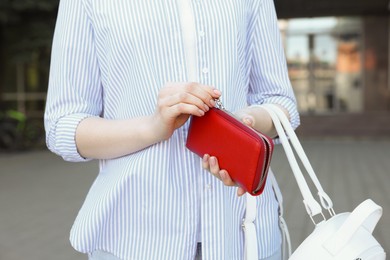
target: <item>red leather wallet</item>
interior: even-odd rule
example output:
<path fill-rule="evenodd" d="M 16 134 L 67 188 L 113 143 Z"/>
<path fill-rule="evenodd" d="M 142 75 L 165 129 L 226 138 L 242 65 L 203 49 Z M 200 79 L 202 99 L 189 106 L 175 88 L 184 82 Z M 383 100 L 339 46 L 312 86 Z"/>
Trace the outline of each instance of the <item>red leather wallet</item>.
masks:
<path fill-rule="evenodd" d="M 186 146 L 187 148 L 201 157 L 205 154 L 217 157 L 220 168 L 226 170 L 234 181 L 252 195 L 260 195 L 264 189 L 271 160 L 274 145 L 272 139 L 265 135 L 256 131 L 242 123 L 226 111 L 218 108 L 211 108 L 204 116 L 200 117 L 192 116 L 189 128 Z"/>

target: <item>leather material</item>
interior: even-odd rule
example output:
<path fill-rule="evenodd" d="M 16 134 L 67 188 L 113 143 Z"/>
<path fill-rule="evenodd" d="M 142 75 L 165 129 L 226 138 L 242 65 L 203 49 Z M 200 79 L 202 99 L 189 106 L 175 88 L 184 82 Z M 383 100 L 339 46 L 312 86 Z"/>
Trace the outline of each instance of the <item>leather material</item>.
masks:
<path fill-rule="evenodd" d="M 204 116 L 200 117 L 192 116 L 186 143 L 187 148 L 201 157 L 205 154 L 217 157 L 220 168 L 226 170 L 234 181 L 252 195 L 259 195 L 263 192 L 270 164 L 274 146 L 272 139 L 265 135 L 260 133 L 245 125 L 223 109 L 211 108 Z"/>

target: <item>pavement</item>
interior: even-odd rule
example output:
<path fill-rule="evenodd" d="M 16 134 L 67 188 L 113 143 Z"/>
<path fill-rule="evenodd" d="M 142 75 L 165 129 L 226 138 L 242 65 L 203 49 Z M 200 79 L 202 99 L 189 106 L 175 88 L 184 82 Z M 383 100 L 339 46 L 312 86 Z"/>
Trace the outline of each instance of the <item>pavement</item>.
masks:
<path fill-rule="evenodd" d="M 13 153 L 0 153 L 0 260 L 86 260 L 87 257 L 73 250 L 68 241 L 69 231 L 74 219 L 97 173 L 98 166 L 96 161 L 84 163 L 69 163 L 45 150 Z M 323 140 L 304 140 L 302 144 L 325 190 L 333 200 L 336 213 L 349 212 L 366 199 L 370 198 L 383 207 L 383 215 L 373 234 L 387 252 L 390 252 L 390 188 L 390 140 L 373 140 L 331 139 Z M 275 149 L 272 166 L 280 185 L 284 198 L 284 213 L 290 232 L 294 249 L 312 232 L 314 225 L 306 214 L 298 188 L 281 146 Z"/>

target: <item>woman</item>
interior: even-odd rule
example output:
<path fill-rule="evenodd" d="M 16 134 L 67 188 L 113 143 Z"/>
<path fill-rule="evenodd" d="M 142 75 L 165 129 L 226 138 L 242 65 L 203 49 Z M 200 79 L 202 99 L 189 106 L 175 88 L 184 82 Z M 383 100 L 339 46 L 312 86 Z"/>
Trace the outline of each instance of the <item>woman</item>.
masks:
<path fill-rule="evenodd" d="M 89 254 L 90 259 L 210 259 L 242 259 L 244 242 L 241 222 L 245 214 L 244 190 L 236 187 L 225 170 L 219 168 L 217 158 L 206 154 L 202 160 L 185 148 L 188 120 L 191 115 L 202 116 L 215 104 L 215 99 L 220 98 L 228 110 L 233 111 L 244 123 L 273 137 L 275 132 L 269 116 L 262 108 L 253 105 L 273 103 L 283 108 L 295 128 L 299 123 L 295 100 L 289 81 L 274 8 L 272 0 L 181 0 L 157 1 L 61 0 L 53 44 L 51 70 L 45 120 L 48 148 L 69 161 L 100 160 L 100 170 L 79 213 L 71 231 L 71 243 L 76 250 Z M 259 220 L 257 224 L 259 259 L 280 259 L 281 236 L 278 225 L 278 206 L 269 182 L 262 195 L 257 198 Z"/>

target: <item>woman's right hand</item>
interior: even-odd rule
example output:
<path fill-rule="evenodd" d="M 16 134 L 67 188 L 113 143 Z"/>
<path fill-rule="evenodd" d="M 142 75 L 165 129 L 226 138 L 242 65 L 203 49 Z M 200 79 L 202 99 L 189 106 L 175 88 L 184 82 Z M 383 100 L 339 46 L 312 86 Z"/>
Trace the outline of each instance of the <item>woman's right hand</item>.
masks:
<path fill-rule="evenodd" d="M 214 99 L 219 98 L 222 93 L 210 86 L 207 86 L 196 83 L 168 83 L 160 91 L 158 97 L 157 106 L 154 114 L 145 116 L 126 119 L 118 119 L 114 120 L 97 117 L 90 117 L 86 118 L 79 123 L 76 132 L 76 143 L 78 151 L 82 157 L 86 158 L 103 159 L 109 159 L 121 157 L 141 150 L 149 146 L 167 139 L 171 137 L 175 129 L 183 125 L 188 119 L 190 115 L 202 116 L 211 107 L 215 105 Z"/>
<path fill-rule="evenodd" d="M 158 97 L 156 110 L 154 116 L 154 120 L 158 134 L 162 140 L 166 140 L 170 138 L 175 130 L 183 125 L 191 115 L 198 116 L 203 116 L 210 108 L 215 106 L 215 99 L 219 98 L 222 95 L 220 91 L 211 86 L 199 84 L 200 83 L 167 83 L 160 91 Z"/>

